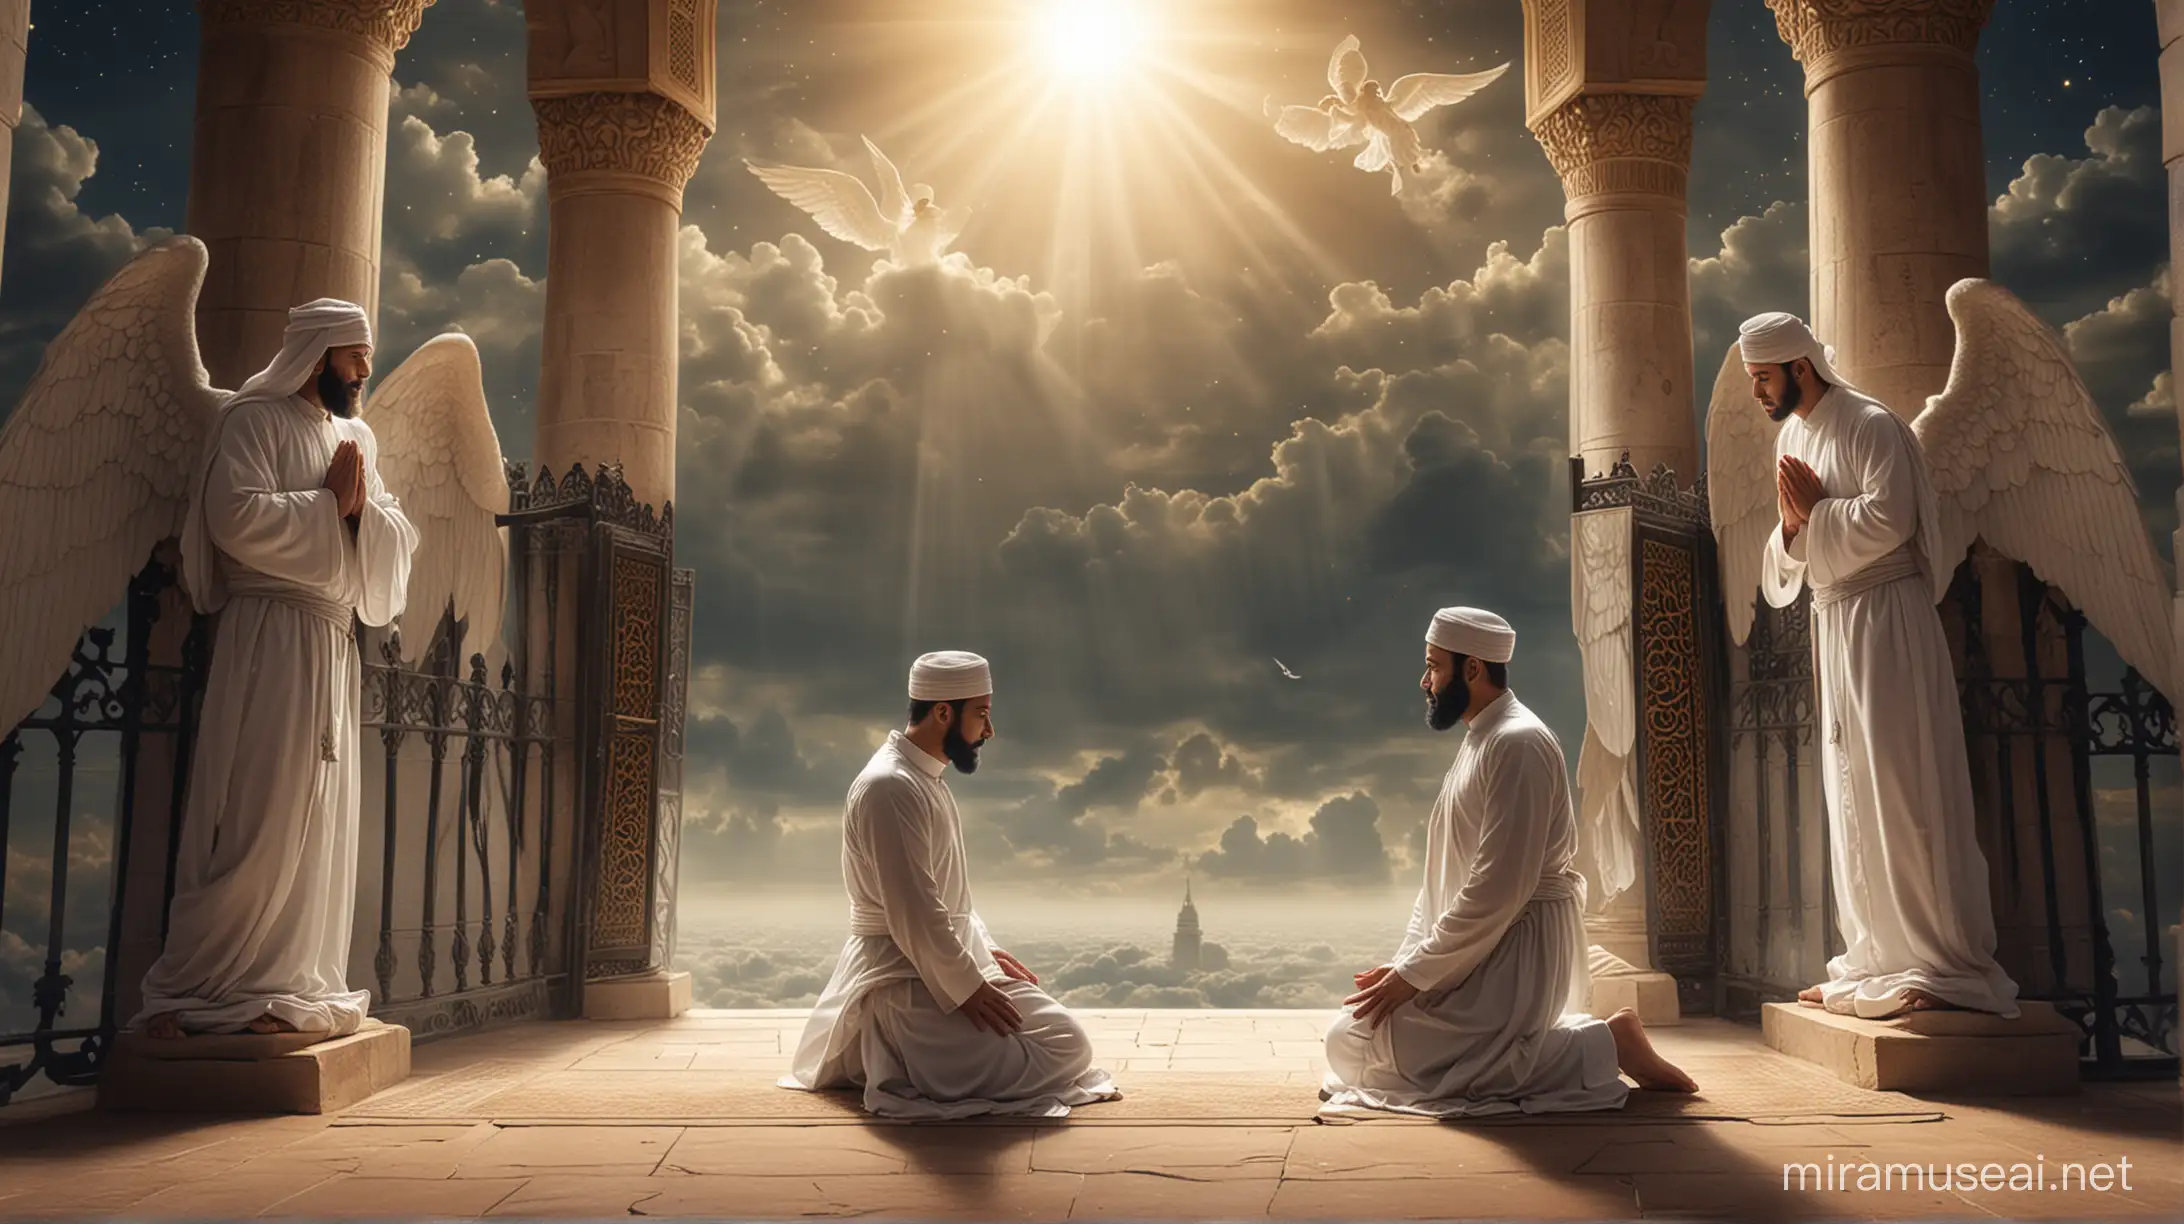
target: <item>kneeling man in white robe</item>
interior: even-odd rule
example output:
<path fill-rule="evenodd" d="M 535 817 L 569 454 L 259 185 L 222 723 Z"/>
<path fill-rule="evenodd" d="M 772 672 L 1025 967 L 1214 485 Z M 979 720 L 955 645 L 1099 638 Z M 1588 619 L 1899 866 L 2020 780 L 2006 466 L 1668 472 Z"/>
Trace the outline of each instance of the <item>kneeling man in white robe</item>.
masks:
<path fill-rule="evenodd" d="M 174 1038 L 193 1032 L 292 1031 L 340 1036 L 357 1031 L 368 1012 L 369 993 L 347 988 L 360 819 L 361 670 L 353 622 L 383 627 L 403 610 L 417 533 L 376 475 L 377 442 L 357 410 L 370 367 L 371 334 L 364 310 L 350 302 L 324 298 L 291 310 L 281 353 L 223 404 L 190 495 L 181 544 L 185 584 L 199 612 L 221 613 L 198 725 L 165 944 L 144 978 L 141 1022 L 153 1037 Z"/>
<path fill-rule="evenodd" d="M 1354 978 L 1359 988 L 1325 1038 L 1329 1068 L 1322 1091 L 1329 1112 L 1377 1109 L 1442 1117 L 1614 1109 L 1627 1100 L 1626 1071 L 1644 1089 L 1695 1092 L 1693 1081 L 1653 1050 L 1636 1013 L 1626 1008 L 1603 1021 L 1582 1013 L 1589 992 L 1583 878 L 1573 867 L 1578 841 L 1563 751 L 1552 733 L 1506 686 L 1515 633 L 1501 617 L 1460 606 L 1438 611 L 1428 627 L 1424 677 L 1430 727 L 1444 732 L 1463 719 L 1469 728 L 1429 817 L 1424 881 L 1396 958 Z"/>
<path fill-rule="evenodd" d="M 962 651 L 920 656 L 909 675 L 909 727 L 893 732 L 849 789 L 845 810 L 842 865 L 850 900 L 850 934 L 837 967 L 807 1023 L 784 1087 L 809 1090 L 861 1086 L 866 1109 L 882 1116 L 940 1120 L 986 1114 L 1066 1116 L 1072 1107 L 1121 1096 L 1106 1073 L 1093 1067 L 1089 1034 L 1019 961 L 995 947 L 973 905 L 959 815 L 943 774 L 950 763 L 967 775 L 977 768 L 981 746 L 993 736 L 991 672 L 985 658 Z"/>

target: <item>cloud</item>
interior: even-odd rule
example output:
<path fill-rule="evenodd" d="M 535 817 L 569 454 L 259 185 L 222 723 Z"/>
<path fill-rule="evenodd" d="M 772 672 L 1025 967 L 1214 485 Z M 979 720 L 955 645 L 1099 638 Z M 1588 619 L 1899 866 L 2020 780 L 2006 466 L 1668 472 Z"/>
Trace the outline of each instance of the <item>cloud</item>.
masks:
<path fill-rule="evenodd" d="M 2044 154 L 2027 159 L 2020 174 L 1989 210 L 1993 278 L 2015 291 L 2056 327 L 2098 310 L 2104 301 L 2133 285 L 2142 285 L 2166 253 L 2168 240 L 2167 178 L 2162 161 L 2160 115 L 2152 106 L 2128 110 L 2112 107 L 2101 110 L 2085 132 L 2086 154 L 2081 157 Z"/>
<path fill-rule="evenodd" d="M 1262 832 L 1255 816 L 1242 815 L 1222 834 L 1218 848 L 1198 855 L 1196 866 L 1213 876 L 1269 882 L 1313 880 L 1352 881 L 1385 885 L 1393 868 L 1378 826 L 1379 807 L 1369 795 L 1358 793 L 1334 797 L 1319 806 L 1310 819 L 1308 831 L 1297 837 L 1281 831 Z"/>
<path fill-rule="evenodd" d="M 0 260 L 0 421 L 13 409 L 46 347 L 97 288 L 144 248 L 173 235 L 167 228 L 139 229 L 119 214 L 90 215 L 77 205 L 84 184 L 98 172 L 98 144 L 70 126 L 53 126 L 27 102 L 14 135 L 7 210 L 4 260 Z"/>

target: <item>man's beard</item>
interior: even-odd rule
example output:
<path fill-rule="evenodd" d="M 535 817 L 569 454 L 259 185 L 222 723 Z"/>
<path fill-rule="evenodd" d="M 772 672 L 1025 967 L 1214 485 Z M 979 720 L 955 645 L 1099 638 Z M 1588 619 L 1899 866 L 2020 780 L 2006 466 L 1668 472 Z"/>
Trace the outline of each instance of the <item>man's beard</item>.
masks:
<path fill-rule="evenodd" d="M 317 377 L 317 389 L 321 402 L 332 415 L 344 418 L 351 418 L 356 414 L 361 383 L 345 382 L 338 372 L 329 364 Z"/>
<path fill-rule="evenodd" d="M 1800 407 L 1802 402 L 1802 389 L 1791 374 L 1788 366 L 1783 366 L 1785 389 L 1772 407 L 1767 409 L 1770 419 L 1778 423 L 1784 421 Z"/>
<path fill-rule="evenodd" d="M 962 736 L 959 722 L 950 721 L 944 739 L 943 747 L 945 755 L 958 771 L 966 775 L 975 773 L 979 763 L 980 744 L 970 742 Z"/>
<path fill-rule="evenodd" d="M 1445 731 L 1451 729 L 1462 717 L 1468 705 L 1469 694 L 1458 678 L 1450 682 L 1447 686 L 1431 694 L 1428 700 L 1427 723 L 1434 731 Z"/>

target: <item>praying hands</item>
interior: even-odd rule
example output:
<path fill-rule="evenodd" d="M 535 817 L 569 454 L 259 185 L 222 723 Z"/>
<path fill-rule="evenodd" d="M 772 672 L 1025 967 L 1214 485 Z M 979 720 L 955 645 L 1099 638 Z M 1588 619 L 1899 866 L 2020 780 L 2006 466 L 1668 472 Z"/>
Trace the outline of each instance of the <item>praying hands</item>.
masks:
<path fill-rule="evenodd" d="M 1787 546 L 1805 526 L 1814 506 L 1826 495 L 1815 472 L 1803 461 L 1793 456 L 1783 456 L 1778 463 L 1777 478 L 1778 502 L 1782 525 L 1783 543 Z"/>

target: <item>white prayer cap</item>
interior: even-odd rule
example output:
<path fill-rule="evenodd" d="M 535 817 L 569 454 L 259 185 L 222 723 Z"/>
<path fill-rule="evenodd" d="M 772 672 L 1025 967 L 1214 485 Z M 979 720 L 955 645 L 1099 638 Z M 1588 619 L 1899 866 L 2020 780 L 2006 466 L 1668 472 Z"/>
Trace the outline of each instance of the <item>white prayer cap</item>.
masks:
<path fill-rule="evenodd" d="M 1501 617 L 1485 610 L 1468 607 L 1450 607 L 1439 610 L 1433 617 L 1426 634 L 1427 642 L 1450 652 L 1475 657 L 1487 662 L 1506 663 L 1512 658 L 1515 638 L 1513 628 Z"/>
<path fill-rule="evenodd" d="M 1787 312 L 1769 312 L 1749 318 L 1740 327 L 1740 347 L 1742 358 L 1746 363 L 1785 365 L 1802 358 L 1810 361 L 1817 375 L 1830 385 L 1848 387 L 1852 385 L 1833 368 L 1835 353 L 1831 346 L 1823 345 L 1802 320 Z"/>
<path fill-rule="evenodd" d="M 908 696 L 914 701 L 950 701 L 991 695 L 993 688 L 988 660 L 976 654 L 959 651 L 941 651 L 924 654 L 914 662 L 909 675 Z"/>
<path fill-rule="evenodd" d="M 330 348 L 372 344 L 371 326 L 362 306 L 334 298 L 322 298 L 291 309 L 281 349 L 268 366 L 247 380 L 228 401 L 229 406 L 251 399 L 283 399 L 297 392 L 310 377 L 321 356 Z"/>

